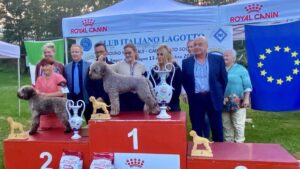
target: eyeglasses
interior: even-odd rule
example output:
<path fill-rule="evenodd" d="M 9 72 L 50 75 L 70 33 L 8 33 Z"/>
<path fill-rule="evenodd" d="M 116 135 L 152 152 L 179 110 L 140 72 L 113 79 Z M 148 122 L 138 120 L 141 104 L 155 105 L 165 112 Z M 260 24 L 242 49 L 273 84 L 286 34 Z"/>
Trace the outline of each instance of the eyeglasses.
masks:
<path fill-rule="evenodd" d="M 126 52 L 123 54 L 128 55 L 132 54 L 132 52 Z"/>
<path fill-rule="evenodd" d="M 71 54 L 77 54 L 81 53 L 81 51 L 71 51 Z"/>
<path fill-rule="evenodd" d="M 106 52 L 107 51 L 95 51 L 96 54 L 102 54 Z"/>

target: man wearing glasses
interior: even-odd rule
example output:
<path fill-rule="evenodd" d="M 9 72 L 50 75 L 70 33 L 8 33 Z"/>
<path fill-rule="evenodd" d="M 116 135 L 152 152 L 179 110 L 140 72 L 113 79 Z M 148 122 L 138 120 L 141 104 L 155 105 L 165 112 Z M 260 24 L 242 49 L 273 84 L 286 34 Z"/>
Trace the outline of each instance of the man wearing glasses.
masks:
<path fill-rule="evenodd" d="M 103 82 L 102 79 L 94 80 L 91 79 L 90 81 L 90 85 L 89 94 L 90 96 L 94 96 L 96 99 L 100 97 L 101 97 L 104 102 L 108 105 L 110 105 L 109 98 L 107 94 L 104 90 L 103 86 Z M 96 58 L 96 61 L 103 61 L 107 63 L 108 64 L 114 64 L 108 60 L 107 55 L 108 54 L 107 49 L 105 44 L 101 42 L 99 42 L 94 45 L 94 49 Z"/>

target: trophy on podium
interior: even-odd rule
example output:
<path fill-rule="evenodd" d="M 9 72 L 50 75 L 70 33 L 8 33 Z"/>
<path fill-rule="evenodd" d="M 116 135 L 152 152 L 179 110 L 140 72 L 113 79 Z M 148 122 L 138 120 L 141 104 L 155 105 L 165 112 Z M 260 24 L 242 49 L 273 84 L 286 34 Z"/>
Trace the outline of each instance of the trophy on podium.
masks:
<path fill-rule="evenodd" d="M 167 113 L 167 105 L 171 100 L 173 92 L 173 89 L 172 84 L 175 73 L 175 66 L 171 63 L 167 63 L 162 70 L 159 66 L 159 65 L 156 64 L 153 69 L 154 72 L 158 75 L 160 79 L 160 83 L 158 84 L 157 85 L 151 73 L 150 75 L 154 83 L 154 91 L 156 98 L 160 105 L 160 113 L 155 117 L 162 119 L 167 119 L 172 117 Z M 166 80 L 168 76 L 172 71 L 173 70 L 174 70 L 172 76 L 170 84 L 167 83 Z"/>
<path fill-rule="evenodd" d="M 74 135 L 70 138 L 75 139 L 79 139 L 82 137 L 79 134 L 79 129 L 80 129 L 82 125 L 83 119 L 82 117 L 85 109 L 85 104 L 83 100 L 78 100 L 76 103 L 76 105 L 73 104 L 75 104 L 73 100 L 67 100 L 66 104 L 66 108 L 69 116 L 69 122 L 72 129 L 74 133 Z M 78 114 L 78 110 L 83 106 L 80 117 Z M 71 115 L 70 110 L 71 108 L 73 112 L 73 116 Z"/>

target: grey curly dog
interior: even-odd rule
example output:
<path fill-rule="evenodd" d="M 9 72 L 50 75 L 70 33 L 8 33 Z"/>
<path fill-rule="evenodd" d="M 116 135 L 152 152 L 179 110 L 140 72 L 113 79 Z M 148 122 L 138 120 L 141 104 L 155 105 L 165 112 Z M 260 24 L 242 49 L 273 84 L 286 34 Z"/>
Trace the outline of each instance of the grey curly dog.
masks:
<path fill-rule="evenodd" d="M 32 135 L 36 133 L 40 123 L 40 115 L 49 113 L 54 112 L 59 119 L 65 127 L 65 131 L 66 133 L 71 131 L 71 129 L 70 125 L 68 121 L 68 114 L 65 105 L 67 100 L 66 98 L 58 97 L 50 97 L 39 95 L 32 86 L 25 85 L 27 86 L 23 86 L 18 90 L 17 95 L 20 99 L 27 100 L 29 100 L 30 105 L 30 109 L 32 113 L 32 125 L 29 134 Z"/>
<path fill-rule="evenodd" d="M 89 75 L 91 79 L 103 79 L 103 86 L 106 93 L 108 93 L 111 104 L 111 115 L 118 115 L 120 110 L 119 95 L 120 94 L 128 92 L 136 92 L 141 100 L 145 103 L 146 111 L 153 114 L 157 114 L 159 111 L 159 107 L 152 90 L 152 84 L 147 78 L 143 77 L 127 76 L 115 73 L 106 63 L 101 61 L 98 61 L 93 63 L 90 67 Z"/>

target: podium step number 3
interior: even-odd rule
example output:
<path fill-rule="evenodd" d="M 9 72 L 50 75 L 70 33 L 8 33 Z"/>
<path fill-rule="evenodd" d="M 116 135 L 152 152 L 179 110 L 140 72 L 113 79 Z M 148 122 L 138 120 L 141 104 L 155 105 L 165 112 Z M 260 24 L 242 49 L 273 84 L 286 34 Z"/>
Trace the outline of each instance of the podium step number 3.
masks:
<path fill-rule="evenodd" d="M 42 164 L 41 169 L 51 169 L 53 168 L 48 168 L 48 167 L 52 161 L 52 155 L 48 152 L 43 152 L 40 154 L 40 158 L 42 159 L 46 158 L 47 159 L 43 165 Z"/>
<path fill-rule="evenodd" d="M 134 150 L 138 150 L 138 132 L 137 128 L 133 128 L 133 130 L 128 133 L 128 137 L 132 137 L 133 141 L 133 148 Z"/>

